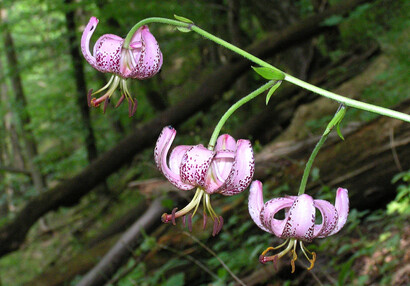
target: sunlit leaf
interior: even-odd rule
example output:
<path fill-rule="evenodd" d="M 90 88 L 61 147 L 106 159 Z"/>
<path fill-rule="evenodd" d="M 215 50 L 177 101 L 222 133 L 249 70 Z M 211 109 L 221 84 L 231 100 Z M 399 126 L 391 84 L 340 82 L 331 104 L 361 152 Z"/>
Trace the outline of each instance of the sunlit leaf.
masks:
<path fill-rule="evenodd" d="M 174 18 L 180 21 L 186 23 L 193 24 L 195 23 L 191 20 L 187 18 L 180 16 L 174 14 Z"/>
<path fill-rule="evenodd" d="M 266 67 L 252 67 L 259 75 L 266 79 L 271 80 L 282 80 L 285 78 L 285 74 L 282 72 L 278 70 L 272 68 Z"/>
<path fill-rule="evenodd" d="M 279 82 L 275 83 L 276 84 L 272 86 L 268 93 L 266 97 L 266 104 L 267 106 L 270 99 L 273 94 L 281 84 L 282 81 L 277 81 Z"/>

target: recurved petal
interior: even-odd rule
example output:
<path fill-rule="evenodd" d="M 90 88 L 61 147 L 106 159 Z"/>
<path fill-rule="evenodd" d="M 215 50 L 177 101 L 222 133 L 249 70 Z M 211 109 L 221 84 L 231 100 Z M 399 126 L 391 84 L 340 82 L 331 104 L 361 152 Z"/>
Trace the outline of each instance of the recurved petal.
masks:
<path fill-rule="evenodd" d="M 120 69 L 121 55 L 122 45 L 124 41 L 121 37 L 111 34 L 105 34 L 98 39 L 94 47 L 94 55 L 96 62 L 97 69 L 102 72 L 116 73 L 120 73 Z"/>
<path fill-rule="evenodd" d="M 261 219 L 261 211 L 264 205 L 263 198 L 263 191 L 262 184 L 260 181 L 256 180 L 254 181 L 253 181 L 250 187 L 250 190 L 248 202 L 248 209 L 251 217 L 257 226 L 261 228 L 263 230 L 267 232 L 272 232 L 262 224 Z"/>
<path fill-rule="evenodd" d="M 169 166 L 172 171 L 177 174 L 179 174 L 180 170 L 180 165 L 181 167 L 183 157 L 188 150 L 192 148 L 192 146 L 188 145 L 178 145 L 180 146 L 176 146 L 172 151 L 169 160 Z"/>
<path fill-rule="evenodd" d="M 261 210 L 260 215 L 260 220 L 262 225 L 270 232 L 274 234 L 279 237 L 281 237 L 283 232 L 284 227 L 287 220 L 287 214 L 283 220 L 277 219 L 274 218 L 276 214 L 283 209 L 285 209 L 285 213 L 292 205 L 295 200 L 290 198 L 284 197 L 278 197 L 280 198 L 275 198 L 268 201 L 264 204 Z"/>
<path fill-rule="evenodd" d="M 163 57 L 158 44 L 154 36 L 150 32 L 148 26 L 143 26 L 138 30 L 141 30 L 141 42 L 142 40 L 141 54 L 135 58 L 135 65 L 131 74 L 130 77 L 134 78 L 143 79 L 151 77 L 158 73 L 162 65 L 163 61 Z"/>
<path fill-rule="evenodd" d="M 335 204 L 335 208 L 338 214 L 338 220 L 336 226 L 333 230 L 329 235 L 332 235 L 338 232 L 343 227 L 346 222 L 349 211 L 349 203 L 348 190 L 343 188 L 338 188 L 336 195 Z"/>
<path fill-rule="evenodd" d="M 167 164 L 167 158 L 168 152 L 173 141 L 176 135 L 176 130 L 170 126 L 166 126 L 162 131 L 157 141 L 156 146 L 154 152 L 154 157 L 158 168 L 170 182 L 178 188 L 184 190 L 188 190 L 193 188 L 194 186 L 185 183 L 181 181 L 180 174 L 176 173 L 169 168 Z"/>
<path fill-rule="evenodd" d="M 81 50 L 84 57 L 90 65 L 91 64 L 94 68 L 98 69 L 96 65 L 96 60 L 92 54 L 91 54 L 89 46 L 90 44 L 90 40 L 97 26 L 99 21 L 96 17 L 91 17 L 89 21 L 82 34 L 81 41 Z"/>
<path fill-rule="evenodd" d="M 303 194 L 296 198 L 289 211 L 286 223 L 283 230 L 281 238 L 295 238 L 299 240 L 307 241 L 311 241 L 314 237 L 315 213 L 315 208 L 313 199 L 310 195 Z"/>
<path fill-rule="evenodd" d="M 322 219 L 322 223 L 318 225 L 316 224 L 315 223 L 314 233 L 314 237 L 317 237 L 322 238 L 328 236 L 334 229 L 338 220 L 338 214 L 335 208 L 332 204 L 327 201 L 323 200 L 314 200 L 314 204 L 316 208 L 318 208 L 321 213 Z"/>
<path fill-rule="evenodd" d="M 204 187 L 206 175 L 209 168 L 212 160 L 215 154 L 213 151 L 207 149 L 203 145 L 199 144 L 192 147 L 184 154 L 180 168 L 181 181 L 192 185 Z"/>
<path fill-rule="evenodd" d="M 206 191 L 209 195 L 215 192 L 222 186 L 229 175 L 234 161 L 235 155 L 235 151 L 225 150 L 217 151 L 211 163 L 211 165 L 207 172 L 205 184 Z"/>
<path fill-rule="evenodd" d="M 217 191 L 223 195 L 228 196 L 237 194 L 242 192 L 248 187 L 252 180 L 254 173 L 254 160 L 252 146 L 250 141 L 241 139 L 237 141 L 237 145 L 236 154 L 230 173 L 223 186 Z"/>
<path fill-rule="evenodd" d="M 236 141 L 233 137 L 228 134 L 223 134 L 218 137 L 214 150 L 217 152 L 223 150 L 225 150 L 236 151 L 237 145 Z"/>

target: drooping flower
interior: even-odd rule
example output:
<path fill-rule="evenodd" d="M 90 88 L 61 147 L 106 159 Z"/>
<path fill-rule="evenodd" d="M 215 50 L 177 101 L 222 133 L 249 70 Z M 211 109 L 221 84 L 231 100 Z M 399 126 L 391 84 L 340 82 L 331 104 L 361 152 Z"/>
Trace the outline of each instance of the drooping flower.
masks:
<path fill-rule="evenodd" d="M 295 262 L 297 258 L 296 249 L 298 241 L 303 253 L 310 263 L 308 270 L 312 269 L 316 258 L 316 254 L 310 251 L 304 246 L 303 242 L 310 242 L 315 238 L 322 238 L 330 236 L 338 232 L 343 227 L 346 222 L 349 210 L 349 201 L 347 189 L 338 188 L 334 206 L 327 201 L 313 198 L 306 194 L 294 196 L 275 198 L 263 203 L 262 184 L 260 181 L 254 181 L 251 185 L 248 205 L 250 214 L 255 223 L 263 230 L 273 234 L 278 237 L 286 239 L 284 243 L 276 247 L 269 247 L 260 255 L 259 260 L 262 264 L 272 260 L 276 264 L 277 260 L 284 256 L 289 251 L 292 255 L 292 274 L 295 270 Z M 287 244 L 286 248 L 277 254 L 270 256 L 265 256 L 268 251 L 280 249 L 285 246 Z M 281 219 L 275 218 L 275 215 L 282 210 L 284 210 L 285 219 Z M 316 223 L 316 207 L 321 214 L 321 223 Z"/>
<path fill-rule="evenodd" d="M 202 200 L 204 207 L 204 212 L 203 223 L 205 228 L 208 213 L 214 222 L 213 235 L 216 235 L 221 229 L 223 224 L 223 220 L 221 216 L 217 216 L 210 203 L 210 195 L 216 193 L 228 196 L 238 194 L 245 190 L 249 185 L 252 179 L 254 172 L 254 160 L 252 147 L 250 141 L 241 139 L 237 141 L 231 136 L 227 134 L 219 136 L 213 150 L 205 148 L 203 145 L 181 145 L 174 148 L 171 153 L 168 161 L 168 154 L 172 143 L 176 135 L 176 130 L 169 126 L 163 129 L 157 141 L 154 153 L 155 160 L 158 168 L 173 185 L 182 190 L 197 189 L 193 199 L 186 207 L 178 211 L 175 207 L 171 214 L 163 214 L 162 221 L 167 223 L 172 222 L 175 226 L 175 219 L 182 216 L 184 225 L 186 214 L 188 221 L 188 226 L 191 230 L 191 220 Z M 187 214 L 192 210 L 194 210 L 192 214 Z"/>
<path fill-rule="evenodd" d="M 117 107 L 126 99 L 129 105 L 129 115 L 131 116 L 135 113 L 137 105 L 136 99 L 132 97 L 127 86 L 126 79 L 130 78 L 145 79 L 153 76 L 158 73 L 162 65 L 163 57 L 158 44 L 156 40 L 149 30 L 147 26 L 140 27 L 134 34 L 128 48 L 123 47 L 124 39 L 118 36 L 111 34 L 106 34 L 100 37 L 95 44 L 93 49 L 93 53 L 90 52 L 90 40 L 98 24 L 98 19 L 92 16 L 83 32 L 81 40 L 81 50 L 87 62 L 100 72 L 113 74 L 108 83 L 103 87 L 95 92 L 89 91 L 87 97 L 89 106 L 97 107 L 104 101 L 104 113 L 114 91 L 120 86 L 121 96 L 116 106 Z M 98 98 L 91 98 L 95 95 L 106 90 L 105 94 Z"/>

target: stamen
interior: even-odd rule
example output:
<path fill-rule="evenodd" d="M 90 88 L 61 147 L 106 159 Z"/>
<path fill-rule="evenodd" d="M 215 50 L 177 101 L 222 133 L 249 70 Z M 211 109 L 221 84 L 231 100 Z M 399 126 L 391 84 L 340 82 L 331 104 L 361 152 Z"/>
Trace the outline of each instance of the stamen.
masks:
<path fill-rule="evenodd" d="M 309 270 L 313 269 L 316 258 L 316 254 L 315 252 L 311 252 L 304 246 L 302 241 L 300 241 L 300 246 L 302 250 L 302 251 L 307 259 L 310 263 L 310 266 L 306 269 Z M 309 258 L 307 254 L 308 252 L 311 256 L 312 254 L 312 258 Z"/>
<path fill-rule="evenodd" d="M 186 223 L 186 216 L 183 216 L 182 219 L 183 227 L 185 227 Z"/>
<path fill-rule="evenodd" d="M 178 208 L 174 208 L 172 211 L 171 216 L 172 220 L 172 224 L 175 225 L 176 225 L 175 217 L 175 213 Z"/>
<path fill-rule="evenodd" d="M 205 230 L 207 221 L 207 216 L 205 211 L 204 209 L 203 216 L 203 230 Z"/>
<path fill-rule="evenodd" d="M 98 90 L 92 93 L 91 96 L 92 96 L 99 93 L 104 90 L 108 88 L 111 84 L 113 80 L 115 77 L 113 74 L 107 84 Z M 116 88 L 118 84 L 119 83 L 117 83 Z"/>
<path fill-rule="evenodd" d="M 87 101 L 88 107 L 91 107 L 91 96 L 93 89 L 90 89 L 87 94 Z"/>
<path fill-rule="evenodd" d="M 216 234 L 220 234 L 219 233 L 222 229 L 224 221 L 222 216 L 219 217 L 219 222 L 217 232 Z"/>
<path fill-rule="evenodd" d="M 109 96 L 105 101 L 104 103 L 103 112 L 105 115 L 106 109 L 107 107 L 110 100 L 109 101 Z"/>
<path fill-rule="evenodd" d="M 137 109 L 137 101 L 138 100 L 134 99 L 135 100 L 132 111 L 131 116 L 132 117 L 135 113 Z"/>
<path fill-rule="evenodd" d="M 125 96 L 123 93 L 120 98 L 115 107 L 116 108 L 118 108 L 121 104 L 125 98 Z"/>
<path fill-rule="evenodd" d="M 213 229 L 212 236 L 215 236 L 218 228 L 218 218 L 215 217 L 214 220 Z"/>
<path fill-rule="evenodd" d="M 291 251 L 293 257 L 292 258 L 291 263 L 292 269 L 291 273 L 294 273 L 295 271 L 295 261 L 296 261 L 298 257 L 297 258 L 296 250 L 297 240 L 295 240 L 293 244 L 293 249 Z"/>

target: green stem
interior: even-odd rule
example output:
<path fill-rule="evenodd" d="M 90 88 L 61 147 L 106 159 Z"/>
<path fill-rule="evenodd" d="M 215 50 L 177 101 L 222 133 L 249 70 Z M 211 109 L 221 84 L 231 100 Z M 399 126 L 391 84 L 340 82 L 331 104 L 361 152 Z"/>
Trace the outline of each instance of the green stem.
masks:
<path fill-rule="evenodd" d="M 217 124 L 211 136 L 210 140 L 208 144 L 208 149 L 213 150 L 214 147 L 218 136 L 219 136 L 220 131 L 227 120 L 237 109 L 254 98 L 273 86 L 277 81 L 269 81 L 251 93 L 246 96 L 242 98 L 234 104 L 226 111 Z"/>
<path fill-rule="evenodd" d="M 139 27 L 151 23 L 162 23 L 189 29 L 222 46 L 236 53 L 261 66 L 270 68 L 277 71 L 282 72 L 285 76 L 284 80 L 285 80 L 298 86 L 316 93 L 344 104 L 344 105 L 367 111 L 386 116 L 402 120 L 410 123 L 410 115 L 399 112 L 389 109 L 365 103 L 342 96 L 328 91 L 305 82 L 281 71 L 268 63 L 241 49 L 205 31 L 194 24 L 164 18 L 152 17 L 143 20 L 139 22 L 131 29 L 126 38 L 123 45 L 124 48 L 128 48 L 132 37 Z"/>
<path fill-rule="evenodd" d="M 307 183 L 308 178 L 314 161 L 320 149 L 321 148 L 328 137 L 333 128 L 343 119 L 344 113 L 345 111 L 343 105 L 336 113 L 333 118 L 328 125 L 326 129 L 321 137 L 319 141 L 316 145 L 310 156 L 308 161 L 306 164 L 301 182 L 299 190 L 298 195 L 304 194 Z"/>

